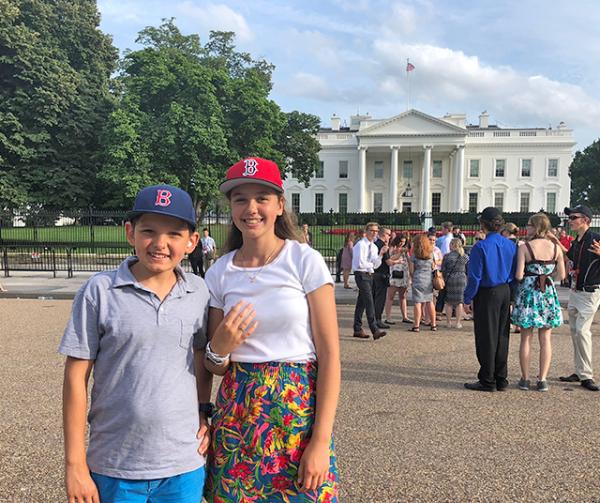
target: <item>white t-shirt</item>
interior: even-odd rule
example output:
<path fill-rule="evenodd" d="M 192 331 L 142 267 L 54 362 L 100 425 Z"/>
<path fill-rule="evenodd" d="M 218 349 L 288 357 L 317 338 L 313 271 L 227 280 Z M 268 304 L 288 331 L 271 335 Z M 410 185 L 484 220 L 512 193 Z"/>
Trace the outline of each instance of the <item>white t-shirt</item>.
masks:
<path fill-rule="evenodd" d="M 241 299 L 252 304 L 256 313 L 255 319 L 260 323 L 254 333 L 231 354 L 231 361 L 254 363 L 277 361 L 297 362 L 315 360 L 316 354 L 310 322 L 307 294 L 326 284 L 333 284 L 332 277 L 321 254 L 306 244 L 287 239 L 284 247 L 274 260 L 262 268 L 258 267 L 253 268 L 239 267 L 233 264 L 234 251 L 220 257 L 206 273 L 205 279 L 211 295 L 210 306 L 223 310 L 225 316 Z M 255 277 L 254 283 L 250 280 Z"/>

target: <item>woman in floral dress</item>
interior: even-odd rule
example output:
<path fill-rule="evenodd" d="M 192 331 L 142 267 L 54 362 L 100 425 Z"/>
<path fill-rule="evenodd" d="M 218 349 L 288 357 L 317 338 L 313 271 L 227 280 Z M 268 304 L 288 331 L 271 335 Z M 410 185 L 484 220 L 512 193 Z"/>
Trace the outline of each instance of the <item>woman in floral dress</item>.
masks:
<path fill-rule="evenodd" d="M 297 240 L 294 221 L 286 210 L 279 168 L 271 160 L 249 158 L 232 165 L 219 189 L 228 197 L 231 208 L 232 224 L 225 248 L 230 251 L 219 258 L 207 273 L 206 279 L 211 295 L 205 365 L 210 372 L 224 376 L 218 393 L 212 425 L 213 433 L 205 496 L 210 503 L 249 502 L 338 502 L 338 480 L 332 433 L 340 386 L 340 363 L 338 330 L 332 278 L 321 254 Z"/>
<path fill-rule="evenodd" d="M 520 283 L 516 293 L 515 303 L 512 314 L 512 323 L 521 328 L 520 362 L 522 375 L 518 385 L 521 390 L 528 390 L 530 386 L 529 374 L 530 344 L 534 329 L 538 329 L 538 336 L 540 345 L 539 370 L 537 386 L 538 391 L 548 391 L 548 385 L 546 380 L 549 370 L 551 358 L 551 330 L 561 325 L 563 320 L 558 296 L 552 278 L 560 281 L 565 275 L 564 262 L 561 249 L 556 245 L 556 237 L 552 234 L 550 221 L 545 214 L 540 213 L 532 216 L 527 225 L 527 241 L 518 249 L 515 277 Z"/>

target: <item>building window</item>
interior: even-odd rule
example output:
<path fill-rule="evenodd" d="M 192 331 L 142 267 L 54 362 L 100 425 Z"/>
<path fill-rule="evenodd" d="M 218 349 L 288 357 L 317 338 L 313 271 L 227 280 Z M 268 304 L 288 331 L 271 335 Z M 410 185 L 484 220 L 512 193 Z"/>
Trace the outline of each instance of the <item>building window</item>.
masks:
<path fill-rule="evenodd" d="M 547 176 L 550 177 L 558 177 L 558 168 L 559 160 L 557 159 L 549 159 L 548 161 Z"/>
<path fill-rule="evenodd" d="M 412 160 L 408 160 L 403 162 L 403 178 L 408 179 L 412 179 L 413 177 L 413 167 Z"/>
<path fill-rule="evenodd" d="M 468 211 L 471 213 L 476 213 L 478 210 L 478 193 L 469 193 L 468 196 Z"/>
<path fill-rule="evenodd" d="M 324 178 L 324 161 L 320 161 L 319 164 L 319 165 L 315 172 L 314 177 L 315 178 L 320 179 Z"/>
<path fill-rule="evenodd" d="M 496 192 L 494 195 L 494 207 L 500 211 L 503 211 L 504 203 L 504 193 L 500 192 Z"/>
<path fill-rule="evenodd" d="M 495 162 L 495 177 L 498 178 L 504 178 L 505 176 L 506 160 L 502 159 L 497 159 Z"/>
<path fill-rule="evenodd" d="M 291 196 L 291 203 L 292 211 L 297 214 L 300 213 L 300 193 L 292 193 Z"/>
<path fill-rule="evenodd" d="M 378 192 L 377 192 L 373 194 L 373 211 L 376 212 L 382 212 L 383 208 L 383 194 Z"/>
<path fill-rule="evenodd" d="M 344 178 L 344 179 L 348 178 L 348 161 L 346 160 L 340 160 L 339 163 L 339 178 Z"/>
<path fill-rule="evenodd" d="M 550 192 L 546 194 L 546 211 L 549 213 L 556 213 L 556 208 L 557 194 L 553 192 Z"/>
<path fill-rule="evenodd" d="M 324 201 L 324 194 L 322 193 L 315 193 L 315 197 L 314 202 L 315 200 L 314 208 L 314 212 L 317 213 L 323 213 Z"/>
<path fill-rule="evenodd" d="M 532 177 L 531 176 L 532 159 L 522 159 L 521 162 L 521 177 L 528 178 Z"/>
<path fill-rule="evenodd" d="M 341 213 L 347 213 L 348 209 L 348 194 L 346 193 L 339 193 L 338 196 L 338 212 Z"/>
<path fill-rule="evenodd" d="M 402 212 L 405 213 L 411 213 L 412 211 L 412 203 L 410 202 L 402 202 Z"/>
<path fill-rule="evenodd" d="M 474 178 L 479 178 L 479 171 L 480 163 L 479 159 L 471 159 L 469 165 L 469 177 Z"/>
<path fill-rule="evenodd" d="M 432 177 L 435 178 L 442 178 L 442 161 L 440 160 L 434 160 L 433 162 Z"/>
<path fill-rule="evenodd" d="M 377 179 L 383 179 L 384 173 L 383 161 L 375 161 L 374 164 L 374 178 Z"/>
<path fill-rule="evenodd" d="M 530 200 L 530 194 L 528 193 L 521 193 L 520 196 L 520 212 L 524 213 L 529 212 Z"/>
<path fill-rule="evenodd" d="M 440 193 L 434 192 L 436 193 L 432 193 L 432 202 L 431 206 L 432 210 L 432 213 L 440 213 L 441 209 L 441 193 Z"/>

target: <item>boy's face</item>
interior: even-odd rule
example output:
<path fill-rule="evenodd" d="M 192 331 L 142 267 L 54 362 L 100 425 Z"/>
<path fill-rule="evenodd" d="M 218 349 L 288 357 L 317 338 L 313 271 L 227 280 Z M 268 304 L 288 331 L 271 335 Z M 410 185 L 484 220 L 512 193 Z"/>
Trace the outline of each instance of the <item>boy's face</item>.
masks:
<path fill-rule="evenodd" d="M 134 247 L 139 260 L 139 265 L 151 275 L 156 275 L 173 270 L 181 261 L 186 253 L 191 253 L 198 243 L 199 237 L 197 232 L 191 233 L 186 223 L 179 219 L 163 215 L 146 213 L 140 216 L 134 225 L 128 221 L 125 225 L 127 240 Z"/>

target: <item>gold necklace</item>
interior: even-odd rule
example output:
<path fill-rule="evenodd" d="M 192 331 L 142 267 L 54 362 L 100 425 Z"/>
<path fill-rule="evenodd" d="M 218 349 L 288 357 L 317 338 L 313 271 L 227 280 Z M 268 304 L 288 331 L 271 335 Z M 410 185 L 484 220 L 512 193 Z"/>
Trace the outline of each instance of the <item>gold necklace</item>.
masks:
<path fill-rule="evenodd" d="M 266 265 L 270 263 L 271 259 L 275 253 L 275 252 L 279 246 L 279 242 L 267 257 L 264 264 L 253 274 L 248 273 L 244 267 L 244 272 L 248 278 L 251 283 L 255 283 L 257 278 L 262 271 L 265 267 Z"/>

